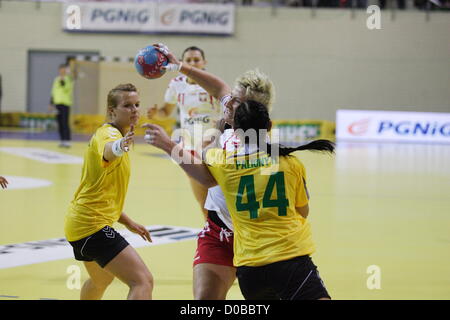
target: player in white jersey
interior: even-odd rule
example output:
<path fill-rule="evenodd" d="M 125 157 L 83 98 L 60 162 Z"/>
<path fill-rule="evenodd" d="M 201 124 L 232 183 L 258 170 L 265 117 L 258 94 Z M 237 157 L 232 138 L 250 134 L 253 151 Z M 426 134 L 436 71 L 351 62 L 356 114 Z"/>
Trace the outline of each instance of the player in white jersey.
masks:
<path fill-rule="evenodd" d="M 211 128 L 215 128 L 217 120 L 221 118 L 221 110 L 219 102 L 192 79 L 181 73 L 180 75 L 171 80 L 165 94 L 164 98 L 165 104 L 161 109 L 154 107 L 148 110 L 147 115 L 149 119 L 153 118 L 156 114 L 161 117 L 167 117 L 171 115 L 176 107 L 178 108 L 180 116 L 180 126 L 181 128 L 180 137 L 185 149 L 194 150 L 201 148 L 202 140 L 202 133 Z M 204 69 L 207 63 L 203 50 L 197 47 L 193 46 L 185 49 L 182 55 L 182 60 L 186 65 L 190 65 L 196 68 Z M 204 205 L 207 193 L 207 189 L 193 179 L 189 179 L 194 194 L 206 219 L 207 215 Z"/>
<path fill-rule="evenodd" d="M 199 234 L 196 254 L 194 258 L 194 270 L 193 281 L 195 299 L 225 299 L 228 292 L 236 278 L 236 269 L 233 265 L 233 228 L 230 215 L 226 205 L 224 194 L 218 185 L 207 190 L 208 192 L 205 207 L 208 211 L 208 217 L 204 229 Z M 207 92 L 220 101 L 223 108 L 223 119 L 230 128 L 233 124 L 234 112 L 241 102 L 248 100 L 254 100 L 264 104 L 270 112 L 274 96 L 274 88 L 272 83 L 266 75 L 257 70 L 248 71 L 236 79 L 233 90 L 221 79 L 205 71 L 187 64 L 179 62 L 164 46 L 160 45 L 160 50 L 169 57 L 172 69 L 187 75 L 204 88 Z M 239 139 L 235 137 L 232 129 L 224 129 L 224 131 L 219 140 L 220 146 L 230 151 L 238 147 Z"/>

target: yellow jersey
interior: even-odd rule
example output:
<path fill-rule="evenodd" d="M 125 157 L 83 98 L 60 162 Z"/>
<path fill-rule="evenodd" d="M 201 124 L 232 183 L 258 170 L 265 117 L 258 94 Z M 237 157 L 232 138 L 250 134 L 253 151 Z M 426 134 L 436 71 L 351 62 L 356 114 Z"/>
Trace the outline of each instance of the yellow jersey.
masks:
<path fill-rule="evenodd" d="M 230 212 L 234 229 L 234 266 L 260 266 L 279 261 L 287 260 L 299 256 L 312 254 L 315 250 L 309 222 L 298 213 L 295 208 L 308 205 L 309 197 L 306 186 L 306 177 L 304 165 L 294 156 L 280 156 L 276 162 L 266 152 L 258 152 L 255 147 L 253 152 L 236 151 L 232 152 L 220 149 L 209 149 L 204 156 L 209 170 L 220 186 L 225 196 L 227 205 Z"/>
<path fill-rule="evenodd" d="M 88 149 L 85 153 L 80 186 L 76 192 L 73 200 L 71 201 L 65 221 L 65 234 L 68 241 L 76 241 L 91 235 L 106 226 L 111 226 L 119 219 L 121 215 L 128 186 L 130 173 L 130 165 L 128 153 L 124 153 L 122 157 L 119 157 L 110 163 L 104 160 L 103 155 L 105 145 L 109 142 L 122 138 L 122 135 L 118 129 L 109 124 L 104 124 L 102 127 L 98 128 L 89 143 Z"/>

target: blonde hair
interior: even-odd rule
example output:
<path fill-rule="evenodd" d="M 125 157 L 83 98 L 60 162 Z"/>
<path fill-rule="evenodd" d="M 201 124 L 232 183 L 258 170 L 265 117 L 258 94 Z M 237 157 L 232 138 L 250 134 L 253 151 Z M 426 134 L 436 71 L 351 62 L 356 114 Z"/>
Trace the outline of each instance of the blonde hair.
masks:
<path fill-rule="evenodd" d="M 275 91 L 274 86 L 272 82 L 267 75 L 262 72 L 258 69 L 254 69 L 246 72 L 240 76 L 235 80 L 235 85 L 243 89 L 246 100 L 253 100 L 258 102 L 266 106 L 269 113 L 272 111 L 272 105 L 274 101 L 275 95 Z"/>
<path fill-rule="evenodd" d="M 130 83 L 126 84 L 120 84 L 118 85 L 114 88 L 110 90 L 107 96 L 107 116 L 109 119 L 111 118 L 109 113 L 110 109 L 113 109 L 117 107 L 120 102 L 123 93 L 126 92 L 138 92 L 137 88 L 133 85 L 133 84 Z"/>
<path fill-rule="evenodd" d="M 121 95 L 124 92 L 138 92 L 137 88 L 132 84 L 128 83 L 129 84 L 121 84 L 110 90 L 107 97 L 107 106 L 112 108 L 116 108 L 120 101 Z"/>

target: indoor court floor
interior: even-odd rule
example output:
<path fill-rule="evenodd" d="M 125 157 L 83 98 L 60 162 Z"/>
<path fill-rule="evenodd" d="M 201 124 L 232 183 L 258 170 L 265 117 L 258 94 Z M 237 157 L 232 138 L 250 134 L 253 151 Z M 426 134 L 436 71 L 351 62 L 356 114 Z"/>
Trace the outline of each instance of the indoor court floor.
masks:
<path fill-rule="evenodd" d="M 450 145 L 338 143 L 335 156 L 306 152 L 295 153 L 305 165 L 310 196 L 310 220 L 317 251 L 312 257 L 330 294 L 335 299 L 450 299 Z M 79 286 L 88 276 L 81 263 L 73 260 L 71 248 L 64 240 L 63 225 L 66 211 L 80 180 L 82 159 L 88 137 L 78 137 L 70 149 L 58 148 L 56 140 L 35 140 L 46 135 L 32 134 L 9 134 L 3 131 L 0 135 L 0 176 L 5 176 L 10 182 L 8 189 L 0 191 L 0 300 L 79 299 Z M 154 243 L 148 246 L 141 238 L 131 236 L 127 238 L 135 247 L 153 274 L 155 281 L 153 297 L 158 300 L 192 300 L 192 262 L 196 246 L 196 235 L 203 225 L 201 213 L 191 192 L 188 180 L 182 170 L 160 151 L 144 143 L 140 136 L 131 152 L 131 176 L 124 211 L 136 221 L 150 228 Z M 128 288 L 116 279 L 106 292 L 104 299 L 126 299 Z M 229 293 L 228 299 L 243 300 L 236 281 Z M 123 230 L 118 223 L 116 229 Z"/>

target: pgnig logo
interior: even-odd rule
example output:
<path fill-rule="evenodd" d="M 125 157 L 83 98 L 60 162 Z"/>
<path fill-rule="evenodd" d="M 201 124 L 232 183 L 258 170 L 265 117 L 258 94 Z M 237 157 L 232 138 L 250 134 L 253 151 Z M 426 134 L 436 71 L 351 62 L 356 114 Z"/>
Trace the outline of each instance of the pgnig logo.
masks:
<path fill-rule="evenodd" d="M 352 123 L 348 126 L 348 132 L 353 135 L 357 136 L 361 136 L 366 134 L 368 131 L 370 123 L 370 119 L 368 118 L 366 119 L 364 119 L 356 121 Z"/>
<path fill-rule="evenodd" d="M 381 121 L 378 127 L 377 133 L 382 134 L 386 132 L 391 132 L 400 135 L 427 136 L 439 136 L 450 137 L 450 122 L 443 123 L 437 122 L 424 122 L 402 121 L 398 122 L 386 121 Z"/>
<path fill-rule="evenodd" d="M 400 121 L 382 120 L 375 126 L 376 130 L 375 132 L 370 130 L 377 135 L 391 134 L 403 136 L 435 136 L 450 137 L 450 122 L 426 121 L 421 122 L 419 121 Z M 372 120 L 369 118 L 365 118 L 351 123 L 347 128 L 349 133 L 354 136 L 363 136 L 369 133 L 370 126 Z"/>

